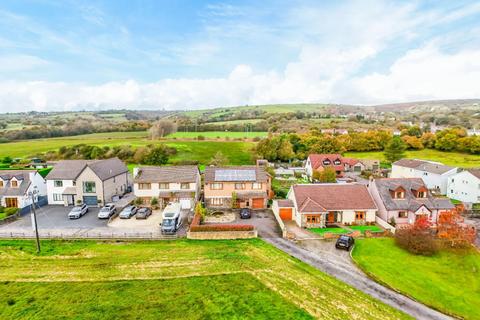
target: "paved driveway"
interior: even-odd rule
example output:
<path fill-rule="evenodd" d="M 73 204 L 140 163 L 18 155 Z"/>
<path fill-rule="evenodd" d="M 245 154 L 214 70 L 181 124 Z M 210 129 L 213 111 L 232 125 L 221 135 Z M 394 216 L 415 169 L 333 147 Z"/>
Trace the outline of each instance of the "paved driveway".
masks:
<path fill-rule="evenodd" d="M 258 235 L 263 238 L 274 238 L 281 237 L 281 231 L 279 227 L 271 210 L 252 210 L 252 217 L 249 219 L 240 219 L 239 212 L 235 212 L 236 220 L 232 224 L 250 224 L 254 226 L 258 231 Z"/>
<path fill-rule="evenodd" d="M 100 220 L 97 216 L 99 208 L 89 207 L 89 212 L 80 218 L 75 220 L 71 220 L 68 218 L 68 214 L 72 207 L 54 206 L 45 206 L 36 210 L 37 216 L 37 221 L 39 229 L 74 229 L 85 228 L 89 229 L 107 226 L 107 220 Z M 26 214 L 19 219 L 11 223 L 1 226 L 0 229 L 19 229 L 26 228 L 31 229 L 31 219 L 30 214 Z"/>

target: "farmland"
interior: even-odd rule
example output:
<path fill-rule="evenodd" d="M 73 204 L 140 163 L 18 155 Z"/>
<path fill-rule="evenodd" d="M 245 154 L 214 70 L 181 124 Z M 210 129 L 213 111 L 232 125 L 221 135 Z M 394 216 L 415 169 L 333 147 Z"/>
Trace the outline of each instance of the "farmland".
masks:
<path fill-rule="evenodd" d="M 258 239 L 239 241 L 196 241 L 182 240 L 174 241 L 121 243 L 87 241 L 65 242 L 43 241 L 44 250 L 39 257 L 34 254 L 34 244 L 30 241 L 0 241 L 0 304 L 0 319 L 32 319 L 61 318 L 98 318 L 107 319 L 130 318 L 155 319 L 167 317 L 171 319 L 240 318 L 244 319 L 263 318 L 302 319 L 318 318 L 339 319 L 353 318 L 360 319 L 401 319 L 407 317 L 399 312 L 331 277 L 293 258 Z"/>
<path fill-rule="evenodd" d="M 207 139 L 241 139 L 245 138 L 250 139 L 257 137 L 266 137 L 268 134 L 268 132 L 240 132 L 218 131 L 212 131 L 210 132 L 176 132 L 167 136 L 166 138 L 187 139 L 196 139 L 201 136 Z"/>
<path fill-rule="evenodd" d="M 423 303 L 438 309 L 443 312 L 467 319 L 480 319 L 478 308 L 480 304 L 480 253 L 474 249 L 463 251 L 443 251 L 431 257 L 413 255 L 395 245 L 393 239 L 365 239 L 357 241 L 353 253 L 353 257 L 362 270 L 379 281 L 406 294 Z"/>
<path fill-rule="evenodd" d="M 429 149 L 425 149 L 419 150 L 406 151 L 406 158 L 412 158 L 428 160 L 440 162 L 452 166 L 456 166 L 468 168 L 473 167 L 480 167 L 480 158 L 478 155 L 468 154 L 456 152 L 446 152 L 437 150 Z M 345 153 L 345 157 L 352 157 L 360 159 L 378 159 L 382 161 L 385 161 L 383 154 L 380 150 L 379 152 L 349 152 Z"/>
<path fill-rule="evenodd" d="M 123 145 L 140 146 L 144 146 L 149 144 L 164 143 L 169 146 L 177 149 L 177 154 L 170 158 L 170 163 L 186 160 L 196 160 L 203 164 L 207 164 L 217 151 L 221 150 L 228 159 L 231 164 L 239 165 L 252 163 L 252 154 L 251 150 L 255 144 L 251 142 L 227 141 L 196 141 L 158 140 L 154 141 L 147 139 L 147 132 L 115 132 L 113 133 L 101 133 L 58 138 L 38 139 L 0 144 L 0 158 L 7 156 L 14 158 L 19 157 L 24 158 L 48 151 L 55 151 L 64 146 L 72 146 L 78 144 L 86 144 L 98 146 L 110 146 L 110 147 Z"/>

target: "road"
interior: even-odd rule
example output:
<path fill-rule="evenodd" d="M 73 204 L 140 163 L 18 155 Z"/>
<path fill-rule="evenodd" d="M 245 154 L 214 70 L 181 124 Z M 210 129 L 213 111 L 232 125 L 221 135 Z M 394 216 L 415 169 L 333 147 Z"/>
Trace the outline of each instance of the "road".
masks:
<path fill-rule="evenodd" d="M 381 285 L 371 279 L 366 275 L 356 266 L 347 252 L 340 251 L 333 249 L 333 243 L 322 240 L 306 240 L 299 244 L 294 243 L 279 236 L 278 232 L 270 230 L 267 228 L 259 228 L 259 236 L 265 241 L 271 244 L 277 248 L 298 259 L 338 279 L 367 294 L 391 306 L 404 312 L 417 319 L 429 319 L 440 320 L 452 318 L 428 307 L 407 297 Z"/>

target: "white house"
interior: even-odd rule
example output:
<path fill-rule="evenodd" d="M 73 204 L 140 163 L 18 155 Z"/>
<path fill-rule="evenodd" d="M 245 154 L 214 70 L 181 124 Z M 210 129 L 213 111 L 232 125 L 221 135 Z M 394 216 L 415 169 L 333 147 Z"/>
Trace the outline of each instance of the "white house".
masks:
<path fill-rule="evenodd" d="M 299 184 L 291 187 L 287 196 L 287 200 L 281 200 L 275 201 L 281 217 L 285 220 L 294 220 L 299 227 L 310 228 L 323 228 L 330 224 L 362 225 L 374 223 L 377 210 L 377 208 L 365 185 L 355 184 Z"/>
<path fill-rule="evenodd" d="M 458 169 L 459 168 L 447 166 L 437 162 L 414 159 L 402 159 L 393 163 L 392 166 L 391 178 L 421 178 L 424 180 L 426 187 L 430 190 L 439 192 L 444 195 L 447 193 L 447 186 L 449 177 L 457 173 Z"/>
<path fill-rule="evenodd" d="M 180 202 L 182 209 L 192 209 L 198 199 L 200 194 L 201 182 L 200 174 L 197 166 L 172 166 L 150 167 L 142 167 L 134 168 L 134 193 L 137 198 L 141 198 L 144 204 L 149 204 L 153 198 L 157 198 L 161 207 L 165 206 L 170 202 Z"/>
<path fill-rule="evenodd" d="M 449 198 L 457 200 L 468 203 L 480 203 L 480 169 L 471 169 L 469 170 L 462 171 L 454 175 L 450 176 L 448 182 L 447 195 Z"/>
<path fill-rule="evenodd" d="M 44 178 L 35 170 L 2 170 L 0 173 L 0 205 L 4 207 L 12 207 L 23 208 L 32 204 L 32 198 L 28 195 L 35 190 L 35 201 L 37 201 L 39 197 L 43 197 L 47 195 L 47 190 Z"/>
<path fill-rule="evenodd" d="M 128 169 L 123 162 L 116 158 L 101 160 L 64 160 L 57 163 L 52 170 L 46 177 L 47 183 L 48 203 L 52 205 L 74 205 L 78 203 L 83 203 L 93 206 L 102 205 L 113 200 L 116 196 L 120 196 L 126 193 L 129 178 Z"/>

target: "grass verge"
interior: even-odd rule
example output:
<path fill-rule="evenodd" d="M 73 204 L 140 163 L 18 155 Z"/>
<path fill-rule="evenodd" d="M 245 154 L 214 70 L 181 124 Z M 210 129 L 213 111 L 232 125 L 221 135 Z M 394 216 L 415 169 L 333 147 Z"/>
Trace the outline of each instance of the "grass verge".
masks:
<path fill-rule="evenodd" d="M 479 307 L 480 301 L 480 253 L 475 249 L 463 251 L 443 251 L 431 257 L 419 256 L 414 255 L 396 246 L 393 239 L 388 238 L 376 239 L 357 239 L 352 255 L 359 267 L 378 281 L 387 285 L 425 304 L 433 307 L 443 312 L 467 319 L 480 319 Z"/>

